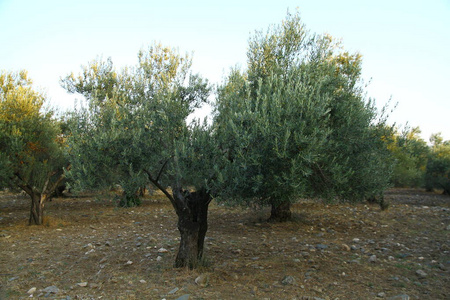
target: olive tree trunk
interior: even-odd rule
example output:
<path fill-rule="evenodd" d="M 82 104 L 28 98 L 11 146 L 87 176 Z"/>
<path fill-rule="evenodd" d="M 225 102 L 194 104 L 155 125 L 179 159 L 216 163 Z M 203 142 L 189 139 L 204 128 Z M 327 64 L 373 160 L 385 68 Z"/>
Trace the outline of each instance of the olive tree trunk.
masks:
<path fill-rule="evenodd" d="M 43 223 L 44 211 L 44 203 L 46 198 L 45 195 L 41 195 L 40 193 L 34 192 L 30 195 L 31 199 L 31 205 L 29 221 L 29 225 L 42 225 Z"/>
<path fill-rule="evenodd" d="M 269 221 L 274 222 L 285 222 L 290 220 L 292 216 L 290 209 L 291 205 L 292 204 L 288 201 L 284 201 L 286 202 L 276 203 L 272 203 L 271 206 L 271 214 L 269 218 Z"/>
<path fill-rule="evenodd" d="M 173 194 L 176 204 L 177 202 L 176 212 L 178 216 L 178 227 L 181 237 L 179 250 L 175 262 L 175 267 L 188 267 L 191 269 L 196 268 L 204 253 L 204 241 L 208 227 L 207 221 L 208 207 L 211 200 L 211 196 L 204 189 L 193 192 L 184 191 L 180 189 L 173 192 Z"/>

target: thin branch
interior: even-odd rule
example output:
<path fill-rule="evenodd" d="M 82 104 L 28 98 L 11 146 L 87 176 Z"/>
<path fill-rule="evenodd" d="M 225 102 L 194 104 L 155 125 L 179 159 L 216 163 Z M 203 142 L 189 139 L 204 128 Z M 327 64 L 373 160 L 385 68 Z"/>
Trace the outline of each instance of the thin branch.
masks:
<path fill-rule="evenodd" d="M 16 183 L 16 185 L 24 191 L 30 196 L 34 195 L 33 194 L 33 188 L 28 184 L 23 179 L 18 172 L 14 173 L 14 174 L 19 181 L 23 183 Z M 14 183 L 14 178 L 12 178 L 11 179 Z"/>
<path fill-rule="evenodd" d="M 160 190 L 161 190 L 170 201 L 176 210 L 176 202 L 172 195 L 160 184 L 158 180 L 154 179 L 151 174 L 148 170 L 144 169 L 143 171 L 146 173 L 151 183 L 152 183 Z"/>
<path fill-rule="evenodd" d="M 166 160 L 161 168 L 157 177 L 156 180 L 156 181 L 160 182 L 159 181 L 164 169 L 169 161 L 174 157 L 172 156 Z"/>

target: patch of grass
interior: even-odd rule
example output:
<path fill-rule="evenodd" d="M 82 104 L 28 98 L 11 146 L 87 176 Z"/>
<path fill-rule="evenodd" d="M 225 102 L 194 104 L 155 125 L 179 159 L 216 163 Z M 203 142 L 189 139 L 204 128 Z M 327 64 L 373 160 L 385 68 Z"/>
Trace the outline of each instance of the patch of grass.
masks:
<path fill-rule="evenodd" d="M 392 283 L 392 286 L 395 287 L 402 288 L 406 288 L 406 284 L 402 282 L 396 282 Z"/>

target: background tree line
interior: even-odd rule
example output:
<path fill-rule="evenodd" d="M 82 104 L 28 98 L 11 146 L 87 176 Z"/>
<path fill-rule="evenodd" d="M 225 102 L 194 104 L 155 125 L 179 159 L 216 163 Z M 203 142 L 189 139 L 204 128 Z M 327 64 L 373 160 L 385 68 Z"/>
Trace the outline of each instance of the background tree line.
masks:
<path fill-rule="evenodd" d="M 355 201 L 377 200 L 384 209 L 383 192 L 391 186 L 424 186 L 428 189 L 441 189 L 449 193 L 450 144 L 437 135 L 433 135 L 431 147 L 418 137 L 418 127 L 400 133 L 386 123 L 387 116 L 377 110 L 373 102 L 366 98 L 361 75 L 362 56 L 346 51 L 341 44 L 330 36 L 313 34 L 307 30 L 297 14 L 288 14 L 281 24 L 272 26 L 265 32 L 257 32 L 249 39 L 247 68 L 233 68 L 221 84 L 213 88 L 207 80 L 191 71 L 192 57 L 178 53 L 175 49 L 156 44 L 139 51 L 137 65 L 116 69 L 111 59 L 92 61 L 77 74 L 73 73 L 62 78 L 61 84 L 68 92 L 82 95 L 85 101 L 75 110 L 59 116 L 45 106 L 46 95 L 34 88 L 26 73 L 2 72 L 0 76 L 0 186 L 24 190 L 31 197 L 30 224 L 42 224 L 44 205 L 63 180 L 67 180 L 75 190 L 95 190 L 120 185 L 123 193 L 118 205 L 125 207 L 140 205 L 138 190 L 148 184 L 163 192 L 171 203 L 177 215 L 181 240 L 175 266 L 195 267 L 203 254 L 203 244 L 207 229 L 208 206 L 212 199 L 232 205 L 248 205 L 271 206 L 271 221 L 285 221 L 291 218 L 290 205 L 302 198 L 313 198 L 331 201 Z M 187 119 L 195 110 L 208 102 L 214 91 L 212 122 L 196 120 L 188 123 Z"/>

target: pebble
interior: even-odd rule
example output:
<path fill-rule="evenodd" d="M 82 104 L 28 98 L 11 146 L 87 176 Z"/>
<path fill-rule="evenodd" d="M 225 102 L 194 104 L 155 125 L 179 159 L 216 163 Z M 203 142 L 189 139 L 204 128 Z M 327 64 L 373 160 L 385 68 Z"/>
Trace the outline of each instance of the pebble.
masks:
<path fill-rule="evenodd" d="M 416 275 L 420 278 L 424 278 L 428 276 L 428 274 L 424 272 L 425 271 L 419 269 L 419 270 L 416 271 Z"/>
<path fill-rule="evenodd" d="M 342 244 L 341 246 L 344 251 L 349 251 L 352 249 L 346 244 Z"/>
<path fill-rule="evenodd" d="M 47 287 L 44 289 L 42 291 L 48 294 L 56 294 L 60 291 L 59 290 L 56 286 L 50 286 L 48 287 Z"/>
<path fill-rule="evenodd" d="M 26 292 L 29 294 L 34 294 L 36 291 L 36 287 L 33 287 Z"/>
<path fill-rule="evenodd" d="M 184 294 L 186 295 L 183 295 L 176 299 L 177 300 L 189 300 L 190 295 L 188 294 Z"/>
<path fill-rule="evenodd" d="M 369 259 L 369 262 L 374 263 L 377 261 L 377 256 L 375 255 L 371 255 Z"/>
<path fill-rule="evenodd" d="M 164 248 L 160 248 L 159 250 L 158 248 L 158 253 L 167 253 L 168 251 L 168 250 Z"/>
<path fill-rule="evenodd" d="M 282 284 L 285 285 L 291 285 L 295 283 L 295 279 L 292 276 L 288 275 L 286 276 L 284 276 L 284 277 L 281 281 Z"/>
<path fill-rule="evenodd" d="M 159 255 L 156 259 L 158 262 L 162 260 L 162 257 L 160 256 Z"/>
<path fill-rule="evenodd" d="M 303 252 L 299 253 L 305 258 L 308 258 L 310 255 L 310 253 L 308 252 Z"/>
<path fill-rule="evenodd" d="M 196 278 L 195 281 L 196 284 L 202 286 L 206 286 L 208 284 L 209 280 L 209 278 L 207 274 L 202 274 Z"/>
<path fill-rule="evenodd" d="M 377 297 L 381 298 L 385 298 L 386 294 L 383 292 L 381 292 L 377 294 Z"/>
<path fill-rule="evenodd" d="M 176 287 L 167 293 L 170 295 L 175 294 L 177 291 L 178 293 L 179 288 L 177 287 Z"/>
<path fill-rule="evenodd" d="M 324 250 L 328 248 L 328 245 L 322 244 L 318 244 L 317 243 L 316 248 L 320 250 Z"/>
<path fill-rule="evenodd" d="M 89 284 L 86 282 L 81 282 L 76 284 L 81 287 L 85 287 Z"/>

